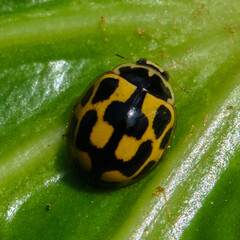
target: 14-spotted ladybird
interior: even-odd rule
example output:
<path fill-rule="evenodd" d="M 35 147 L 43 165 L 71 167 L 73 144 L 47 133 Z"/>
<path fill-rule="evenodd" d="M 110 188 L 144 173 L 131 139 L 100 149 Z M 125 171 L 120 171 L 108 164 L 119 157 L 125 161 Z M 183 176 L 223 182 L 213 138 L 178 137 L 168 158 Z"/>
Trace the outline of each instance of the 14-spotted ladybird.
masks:
<path fill-rule="evenodd" d="M 71 157 L 77 165 L 82 177 L 89 183 L 96 186 L 107 188 L 117 188 L 132 184 L 146 175 L 156 166 L 167 150 L 175 125 L 175 101 L 173 91 L 168 81 L 169 77 L 168 73 L 161 68 L 157 64 L 145 59 L 140 59 L 135 63 L 131 63 L 123 64 L 100 76 L 95 80 L 91 84 L 78 100 L 73 109 L 68 128 L 68 151 Z"/>

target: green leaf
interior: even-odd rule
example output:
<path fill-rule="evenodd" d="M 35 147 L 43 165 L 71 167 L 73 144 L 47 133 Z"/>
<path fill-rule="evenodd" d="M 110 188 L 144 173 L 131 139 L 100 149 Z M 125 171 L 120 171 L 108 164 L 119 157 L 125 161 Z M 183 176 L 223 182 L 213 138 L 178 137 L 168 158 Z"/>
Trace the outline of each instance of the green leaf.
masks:
<path fill-rule="evenodd" d="M 240 114 L 239 110 L 240 94 L 240 4 L 238 0 L 227 2 L 222 0 L 204 1 L 138 1 L 134 0 L 116 1 L 99 1 L 55 0 L 39 1 L 27 0 L 21 1 L 1 1 L 0 8 L 0 239 L 7 239 L 239 239 L 240 160 Z M 94 77 L 126 61 L 115 56 L 116 53 L 129 58 L 148 58 L 168 70 L 175 82 L 191 92 L 186 94 L 172 83 L 175 92 L 178 121 L 171 146 L 163 160 L 153 172 L 136 184 L 116 191 L 104 191 L 90 187 L 81 180 L 68 158 L 66 147 L 66 128 L 71 110 L 76 100 Z M 161 192 L 159 187 L 163 187 L 165 191 Z"/>

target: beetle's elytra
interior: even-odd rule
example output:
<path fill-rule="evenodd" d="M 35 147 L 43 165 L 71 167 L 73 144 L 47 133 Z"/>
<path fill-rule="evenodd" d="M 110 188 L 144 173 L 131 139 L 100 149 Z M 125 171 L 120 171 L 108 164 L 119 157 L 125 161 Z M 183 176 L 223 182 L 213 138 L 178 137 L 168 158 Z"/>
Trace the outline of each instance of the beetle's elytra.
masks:
<path fill-rule="evenodd" d="M 68 128 L 68 149 L 70 156 L 77 165 L 81 175 L 87 182 L 93 185 L 105 188 L 117 188 L 132 184 L 142 178 L 154 168 L 167 150 L 175 125 L 175 101 L 173 91 L 168 81 L 169 77 L 168 73 L 162 69 L 157 64 L 145 59 L 140 59 L 135 63 L 131 63 L 123 64 L 102 75 L 92 82 L 91 84 L 81 96 L 73 109 Z"/>

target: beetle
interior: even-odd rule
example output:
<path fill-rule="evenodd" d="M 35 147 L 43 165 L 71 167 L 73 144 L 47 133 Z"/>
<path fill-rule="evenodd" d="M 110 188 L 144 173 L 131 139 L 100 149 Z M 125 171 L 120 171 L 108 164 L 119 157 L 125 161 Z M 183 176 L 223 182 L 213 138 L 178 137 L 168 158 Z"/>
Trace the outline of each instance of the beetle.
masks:
<path fill-rule="evenodd" d="M 69 155 L 76 165 L 83 179 L 92 185 L 104 188 L 118 188 L 126 186 L 136 182 L 148 174 L 151 170 L 155 168 L 166 152 L 168 148 L 174 129 L 176 121 L 176 114 L 174 93 L 169 82 L 169 74 L 165 71 L 157 64 L 146 59 L 140 59 L 133 63 L 126 63 L 116 67 L 112 70 L 101 75 L 94 80 L 83 93 L 77 101 L 73 109 L 68 126 L 68 138 L 67 142 Z"/>

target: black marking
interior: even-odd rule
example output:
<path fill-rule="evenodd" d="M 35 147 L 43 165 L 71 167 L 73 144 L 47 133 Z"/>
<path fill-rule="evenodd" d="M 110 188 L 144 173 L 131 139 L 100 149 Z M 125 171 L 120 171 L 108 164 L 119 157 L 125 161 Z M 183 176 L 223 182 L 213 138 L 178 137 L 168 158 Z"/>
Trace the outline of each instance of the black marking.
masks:
<path fill-rule="evenodd" d="M 171 93 L 169 89 L 169 88 L 164 85 L 163 80 L 158 74 L 153 74 L 150 78 L 148 74 L 148 69 L 144 68 L 139 65 L 139 67 L 131 68 L 130 66 L 120 67 L 119 69 L 120 73 L 119 75 L 125 79 L 139 88 L 147 91 L 158 98 L 162 99 L 166 102 L 169 97 L 171 100 L 172 96 Z"/>
<path fill-rule="evenodd" d="M 93 127 L 97 121 L 97 112 L 94 110 L 90 110 L 84 115 L 80 123 L 76 139 L 76 146 L 79 150 L 88 151 L 90 142 L 90 135 Z"/>
<path fill-rule="evenodd" d="M 123 174 L 129 177 L 133 175 L 145 162 L 149 157 L 151 155 L 152 149 L 152 142 L 151 140 L 147 140 L 140 145 L 138 150 L 135 155 L 136 156 L 133 156 L 131 160 L 122 163 L 122 167 L 119 168 Z"/>
<path fill-rule="evenodd" d="M 119 79 L 110 78 L 106 78 L 101 81 L 101 82 L 93 99 L 92 100 L 92 104 L 94 104 L 98 102 L 103 101 L 107 99 L 111 96 L 118 86 Z"/>
<path fill-rule="evenodd" d="M 134 93 L 132 95 L 125 103 L 121 102 L 115 101 L 110 104 L 106 110 L 104 117 L 104 120 L 114 127 L 115 131 L 119 132 L 120 135 L 127 134 L 128 136 L 132 136 L 138 139 L 140 139 L 146 130 L 148 126 L 148 120 L 146 116 L 141 112 L 141 108 L 146 94 L 146 92 L 139 90 L 141 89 L 136 89 Z"/>
<path fill-rule="evenodd" d="M 104 172 L 113 170 L 117 170 L 121 172 L 124 176 L 130 177 L 140 168 L 149 157 L 151 155 L 152 149 L 152 142 L 151 140 L 147 140 L 140 145 L 137 152 L 136 153 L 130 160 L 125 162 L 125 161 L 116 158 L 116 157 L 109 148 L 106 148 L 96 151 L 98 154 L 98 156 L 94 156 L 91 151 L 90 153 L 91 157 L 94 168 L 92 168 L 92 174 L 95 178 L 96 176 L 100 177 Z M 110 152 L 111 154 L 108 153 Z"/>
<path fill-rule="evenodd" d="M 86 94 L 85 92 L 81 100 L 81 105 L 84 107 L 89 100 L 93 92 L 94 88 L 93 84 L 90 88 L 89 86 L 89 88 L 86 92 Z"/>
<path fill-rule="evenodd" d="M 145 176 L 149 171 L 150 173 L 150 171 L 154 166 L 155 164 L 156 166 L 156 161 L 153 160 L 149 162 L 142 170 L 138 175 L 133 178 L 134 179 Z"/>
<path fill-rule="evenodd" d="M 155 70 L 156 71 L 167 81 L 169 80 L 169 74 L 165 71 L 161 72 L 158 68 L 151 64 L 150 64 L 148 60 L 146 59 L 139 59 L 136 63 L 136 64 L 148 67 Z M 148 63 L 146 62 L 148 61 Z"/>
<path fill-rule="evenodd" d="M 169 122 L 171 121 L 171 114 L 168 108 L 167 108 L 163 105 L 161 105 L 156 112 L 156 115 L 153 122 L 153 128 L 157 139 L 161 136 Z"/>
<path fill-rule="evenodd" d="M 172 132 L 173 128 L 170 128 L 167 132 L 163 138 L 159 148 L 162 149 L 164 149 L 167 145 L 170 139 Z"/>

